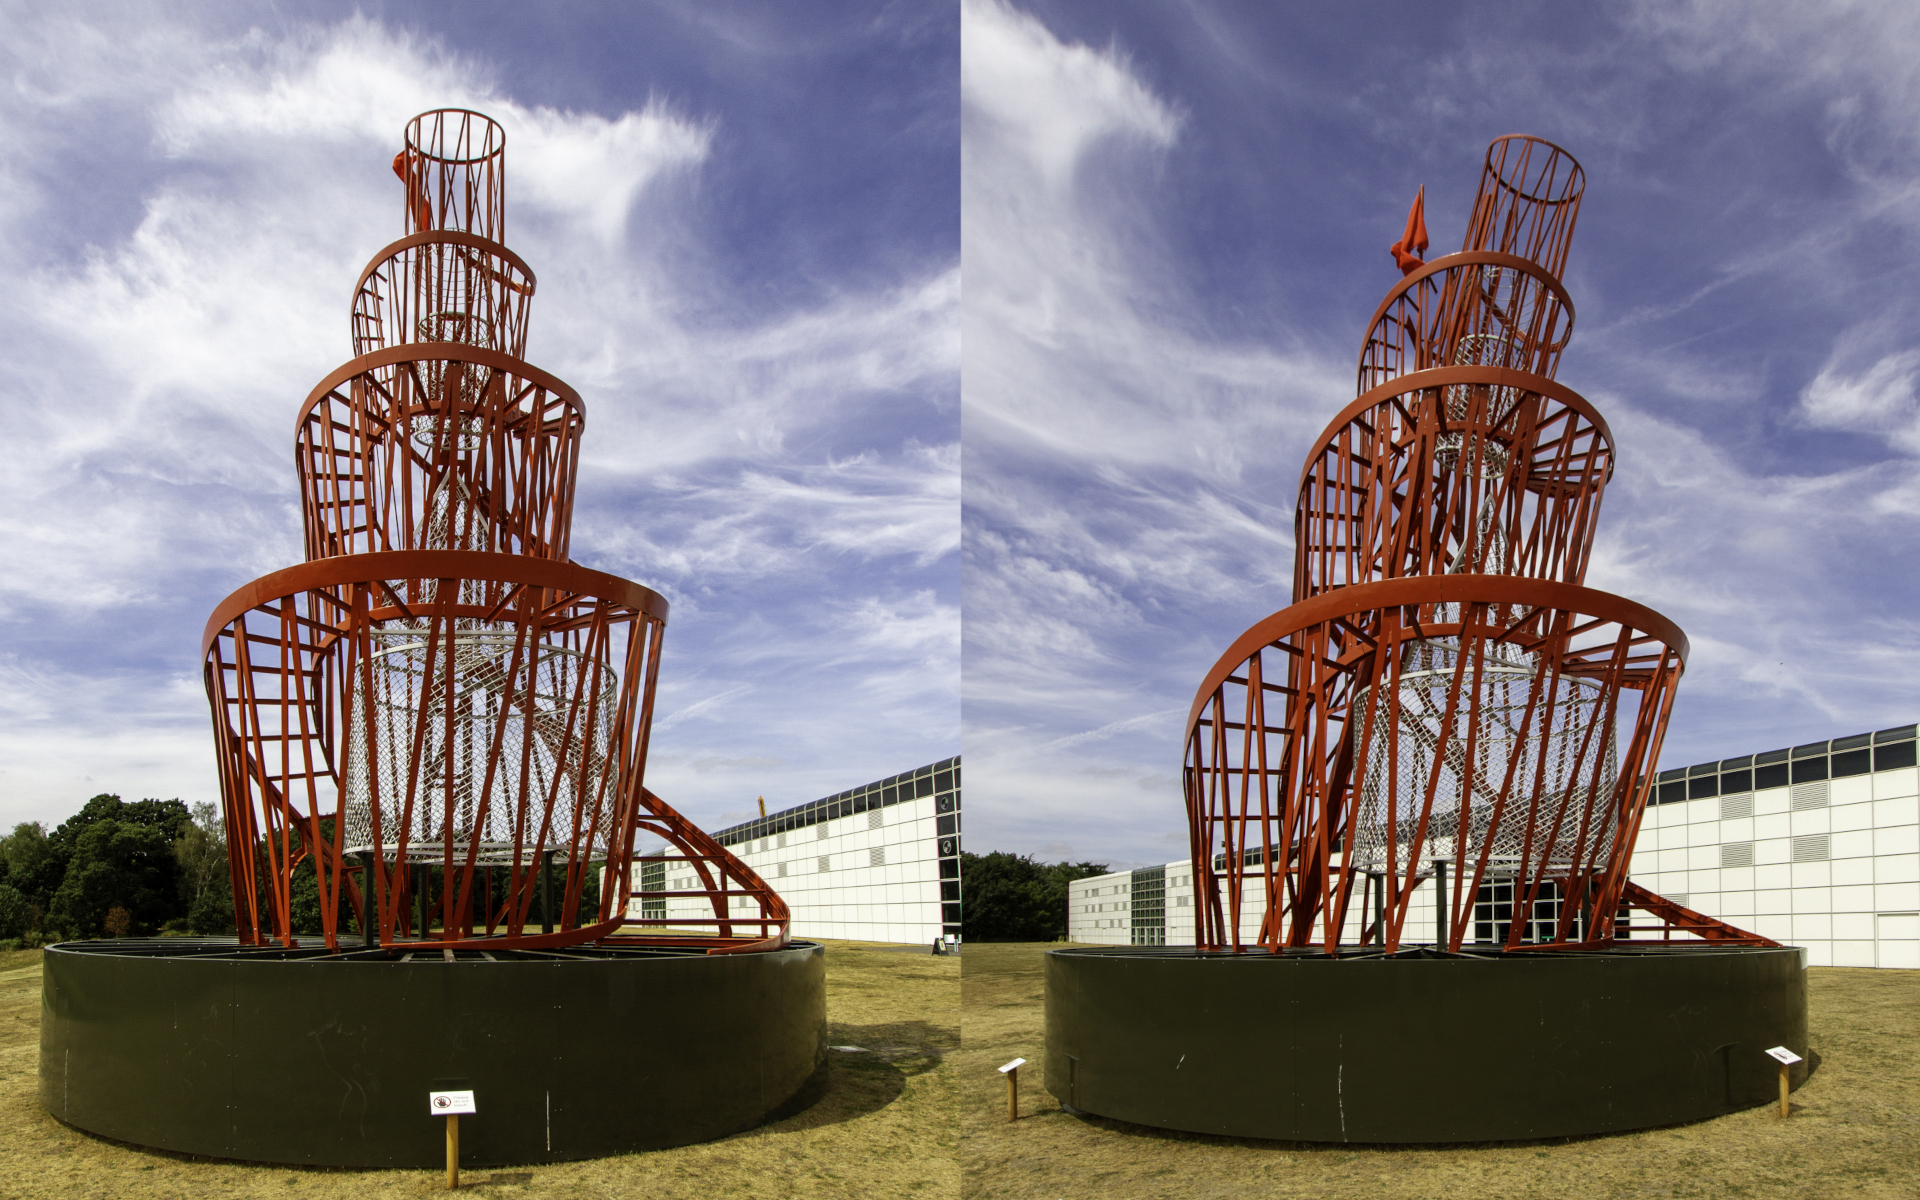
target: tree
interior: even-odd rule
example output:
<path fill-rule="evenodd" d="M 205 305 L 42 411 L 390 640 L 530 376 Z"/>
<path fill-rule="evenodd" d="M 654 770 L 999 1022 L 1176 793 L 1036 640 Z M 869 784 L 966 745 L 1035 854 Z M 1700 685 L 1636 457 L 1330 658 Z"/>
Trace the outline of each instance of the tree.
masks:
<path fill-rule="evenodd" d="M 65 859 L 54 851 L 43 825 L 33 822 L 18 824 L 0 847 L 0 859 L 6 863 L 6 882 L 20 893 L 30 908 L 44 912 L 65 871 Z M 38 927 L 37 917 L 31 927 Z"/>
<path fill-rule="evenodd" d="M 192 823 L 187 807 L 178 800 L 123 802 L 116 794 L 96 796 L 46 839 L 49 853 L 64 860 L 65 869 L 46 909 L 48 924 L 70 936 L 95 936 L 103 930 L 111 909 L 122 906 L 129 914 L 129 932 L 153 932 L 178 912 L 180 894 L 179 867 L 173 845 Z"/>
<path fill-rule="evenodd" d="M 38 923 L 30 920 L 35 916 L 32 907 L 21 892 L 10 884 L 0 882 L 0 938 L 17 938 Z"/>
<path fill-rule="evenodd" d="M 174 843 L 173 850 L 180 869 L 181 899 L 189 932 L 201 936 L 215 936 L 235 933 L 235 922 L 224 824 L 219 808 L 211 803 L 198 803 L 191 807 L 191 822 Z"/>
<path fill-rule="evenodd" d="M 968 941 L 1051 941 L 1065 936 L 1067 929 L 1067 891 L 1070 881 L 1107 873 L 1108 866 L 1089 862 L 1044 864 L 1030 857 L 997 851 L 985 855 L 961 854 L 963 937 Z"/>
<path fill-rule="evenodd" d="M 289 890 L 289 911 L 295 936 L 321 934 L 323 912 L 316 869 L 311 854 L 294 867 Z M 340 888 L 336 916 L 336 929 L 342 936 L 354 928 L 354 911 L 344 879 L 335 884 Z M 330 845 L 333 834 L 333 823 L 331 819 L 320 821 L 320 837 L 323 843 Z M 299 828 L 304 842 L 305 826 Z"/>

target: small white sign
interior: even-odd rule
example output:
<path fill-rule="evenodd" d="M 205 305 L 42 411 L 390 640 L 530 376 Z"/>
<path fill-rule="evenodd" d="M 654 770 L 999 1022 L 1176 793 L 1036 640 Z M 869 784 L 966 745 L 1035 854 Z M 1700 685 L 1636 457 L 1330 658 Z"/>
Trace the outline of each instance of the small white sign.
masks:
<path fill-rule="evenodd" d="M 1023 1058 L 1016 1058 L 1016 1059 L 998 1069 L 999 1073 L 1008 1073 L 1013 1071 L 1028 1061 Z"/>
<path fill-rule="evenodd" d="M 1765 1051 L 1765 1053 L 1784 1065 L 1791 1065 L 1802 1061 L 1802 1058 L 1784 1047 L 1775 1047 Z"/>
<path fill-rule="evenodd" d="M 474 1092 L 470 1090 L 438 1091 L 430 1092 L 430 1115 L 443 1116 L 477 1114 Z"/>

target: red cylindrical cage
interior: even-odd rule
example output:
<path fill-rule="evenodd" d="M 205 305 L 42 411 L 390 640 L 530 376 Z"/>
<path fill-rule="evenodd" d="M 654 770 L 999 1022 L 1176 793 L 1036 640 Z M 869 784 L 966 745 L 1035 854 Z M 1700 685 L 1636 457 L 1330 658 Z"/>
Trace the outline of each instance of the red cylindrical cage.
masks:
<path fill-rule="evenodd" d="M 244 944 L 291 943 L 303 932 L 336 949 L 352 921 L 366 944 L 442 947 L 478 939 L 502 948 L 554 947 L 606 938 L 628 924 L 647 928 L 643 941 L 727 952 L 785 945 L 789 913 L 765 881 L 645 787 L 646 754 L 668 604 L 648 588 L 571 563 L 569 540 L 584 407 L 572 387 L 522 361 L 533 272 L 504 244 L 504 133 L 493 120 L 461 109 L 415 117 L 393 166 L 406 188 L 407 236 L 381 252 L 356 284 L 352 320 L 356 356 L 313 389 L 295 427 L 307 561 L 245 585 L 217 608 L 204 634 L 205 678 L 214 718 L 239 933 Z M 691 864 L 711 918 L 628 916 L 636 837 L 644 833 L 667 843 L 643 861 Z M 304 871 L 313 882 L 311 929 L 295 910 Z"/>
<path fill-rule="evenodd" d="M 1644 908 L 1672 928 L 1720 941 L 1767 942 L 1635 889 L 1626 868 L 1686 653 L 1685 636 L 1667 619 L 1630 601 L 1582 587 L 1614 450 L 1608 426 L 1591 404 L 1553 378 L 1573 324 L 1573 306 L 1560 281 L 1585 182 L 1572 156 L 1536 138 L 1509 135 L 1490 146 L 1461 252 L 1412 268 L 1375 311 L 1359 357 L 1359 396 L 1327 427 L 1304 465 L 1296 512 L 1295 604 L 1255 625 L 1214 664 L 1188 716 L 1184 775 L 1201 946 L 1218 949 L 1372 946 L 1392 953 L 1409 939 L 1414 895 L 1427 885 L 1428 934 L 1442 951 L 1459 951 L 1475 912 L 1475 938 L 1513 949 L 1606 945 L 1622 905 Z"/>

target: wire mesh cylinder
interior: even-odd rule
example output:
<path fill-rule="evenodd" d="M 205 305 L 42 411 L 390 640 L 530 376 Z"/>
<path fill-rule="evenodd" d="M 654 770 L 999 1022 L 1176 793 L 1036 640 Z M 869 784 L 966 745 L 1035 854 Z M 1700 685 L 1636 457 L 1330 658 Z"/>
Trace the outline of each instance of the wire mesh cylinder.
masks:
<path fill-rule="evenodd" d="M 1617 816 L 1613 804 L 1619 774 L 1613 738 L 1603 718 L 1604 690 L 1594 679 L 1548 675 L 1546 662 L 1506 646 L 1469 638 L 1464 655 L 1460 638 L 1425 638 L 1401 646 L 1399 668 L 1382 686 L 1359 689 L 1351 723 L 1362 773 L 1345 862 L 1354 869 L 1397 871 L 1432 858 L 1486 864 L 1490 878 L 1527 874 L 1542 864 L 1572 865 L 1610 859 Z"/>
<path fill-rule="evenodd" d="M 371 633 L 368 662 L 356 676 L 346 717 L 348 744 L 344 775 L 347 854 L 384 847 L 384 857 L 412 861 L 509 862 L 555 844 L 573 844 L 575 857 L 603 857 L 607 801 L 614 782 L 611 748 L 618 680 L 611 665 L 564 646 L 529 639 L 513 626 L 464 621 L 447 637 L 407 623 L 391 623 Z M 574 843 L 575 830 L 585 831 L 588 840 Z"/>

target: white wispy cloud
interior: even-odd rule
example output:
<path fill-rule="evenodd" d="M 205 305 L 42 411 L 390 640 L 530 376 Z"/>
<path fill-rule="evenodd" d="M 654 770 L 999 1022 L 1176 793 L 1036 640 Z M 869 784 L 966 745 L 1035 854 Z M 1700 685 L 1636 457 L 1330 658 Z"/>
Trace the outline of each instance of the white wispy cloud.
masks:
<path fill-rule="evenodd" d="M 1187 118 L 1134 73 L 1124 52 L 1062 41 L 1032 16 L 992 0 L 963 5 L 963 202 L 967 746 L 974 836 L 1036 846 L 1045 832 L 1098 815 L 1097 832 L 1076 832 L 1073 845 L 1126 859 L 1129 839 L 1179 819 L 1177 712 L 1206 662 L 1200 610 L 1217 603 L 1254 617 L 1285 603 L 1291 551 L 1286 492 L 1299 463 L 1270 453 L 1317 428 L 1344 372 L 1310 355 L 1212 337 L 1179 318 L 1184 281 L 1152 237 L 1127 216 L 1132 198 L 1109 185 L 1130 162 L 1154 162 L 1177 145 Z M 1122 786 L 1097 772 L 1117 764 L 1152 787 Z"/>

